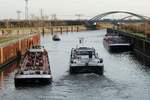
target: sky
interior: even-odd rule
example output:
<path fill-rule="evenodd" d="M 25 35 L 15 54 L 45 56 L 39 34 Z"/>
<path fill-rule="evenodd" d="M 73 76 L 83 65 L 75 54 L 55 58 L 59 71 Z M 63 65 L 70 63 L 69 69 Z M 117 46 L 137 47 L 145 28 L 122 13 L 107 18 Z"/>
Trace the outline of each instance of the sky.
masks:
<path fill-rule="evenodd" d="M 127 11 L 143 15 L 148 16 L 150 16 L 150 0 L 29 0 L 29 16 L 33 15 L 40 16 L 40 9 L 43 9 L 43 14 L 49 16 L 49 17 L 54 14 L 56 14 L 58 18 L 62 19 L 66 19 L 77 18 L 76 14 L 80 14 L 83 15 L 82 18 L 91 18 L 99 14 L 111 11 Z M 25 6 L 25 0 L 0 0 L 0 19 L 8 19 L 12 18 L 15 19 L 17 18 L 17 14 L 16 11 L 18 10 L 22 11 L 21 16 L 22 20 L 24 18 Z"/>

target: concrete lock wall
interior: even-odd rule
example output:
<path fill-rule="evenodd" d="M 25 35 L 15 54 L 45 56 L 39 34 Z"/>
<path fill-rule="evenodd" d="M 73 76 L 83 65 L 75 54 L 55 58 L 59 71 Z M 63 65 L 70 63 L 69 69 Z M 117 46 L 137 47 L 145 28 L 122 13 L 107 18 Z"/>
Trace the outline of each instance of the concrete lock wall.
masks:
<path fill-rule="evenodd" d="M 135 34 L 129 32 L 125 32 L 121 30 L 120 32 L 120 30 L 108 29 L 107 28 L 107 33 L 111 33 L 115 32 L 113 33 L 118 34 L 122 36 L 123 36 L 129 40 L 130 40 L 131 45 L 132 43 L 133 52 L 140 61 L 143 61 L 141 62 L 147 65 L 150 66 L 150 38 L 148 37 L 142 37 L 137 35 L 133 35 Z"/>
<path fill-rule="evenodd" d="M 40 42 L 40 35 L 36 34 L 28 37 L 15 42 L 16 43 L 12 43 L 8 45 L 1 47 L 0 48 L 0 64 L 2 64 L 6 63 L 13 58 L 15 58 L 17 54 L 18 49 L 20 51 L 22 55 L 25 53 L 26 49 L 32 46 L 33 45 L 38 45 Z"/>

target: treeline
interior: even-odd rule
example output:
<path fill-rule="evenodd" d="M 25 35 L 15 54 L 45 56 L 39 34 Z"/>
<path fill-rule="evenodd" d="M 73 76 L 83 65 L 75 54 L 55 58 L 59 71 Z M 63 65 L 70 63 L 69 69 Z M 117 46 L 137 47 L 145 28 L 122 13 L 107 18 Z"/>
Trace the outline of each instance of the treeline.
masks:
<path fill-rule="evenodd" d="M 150 34 L 150 21 L 148 21 L 144 23 L 134 23 L 122 24 L 121 23 L 120 28 L 123 29 L 131 31 L 135 33 L 143 33 Z"/>

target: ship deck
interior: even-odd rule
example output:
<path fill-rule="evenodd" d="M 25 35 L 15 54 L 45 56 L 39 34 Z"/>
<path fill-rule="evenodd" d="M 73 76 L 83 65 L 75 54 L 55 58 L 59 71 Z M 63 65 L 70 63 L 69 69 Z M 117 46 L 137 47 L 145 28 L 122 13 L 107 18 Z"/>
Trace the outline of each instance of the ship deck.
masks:
<path fill-rule="evenodd" d="M 33 48 L 35 49 L 31 49 L 26 52 L 24 57 L 21 61 L 20 64 L 20 68 L 16 74 L 15 77 L 15 83 L 22 83 L 26 81 L 24 80 L 31 80 L 27 82 L 37 81 L 39 82 L 41 80 L 48 80 L 48 82 L 52 79 L 50 67 L 49 63 L 48 54 L 46 50 L 44 49 L 39 49 Z"/>

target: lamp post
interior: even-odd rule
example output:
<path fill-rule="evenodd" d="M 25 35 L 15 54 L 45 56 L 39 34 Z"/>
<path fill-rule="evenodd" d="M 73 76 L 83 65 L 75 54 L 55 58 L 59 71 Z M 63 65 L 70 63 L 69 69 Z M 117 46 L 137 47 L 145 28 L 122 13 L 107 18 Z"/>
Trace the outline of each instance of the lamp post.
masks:
<path fill-rule="evenodd" d="M 80 14 L 75 14 L 75 16 L 77 16 L 79 21 L 80 21 L 82 16 L 84 15 Z"/>
<path fill-rule="evenodd" d="M 25 0 L 25 20 L 28 20 L 28 0 Z"/>

